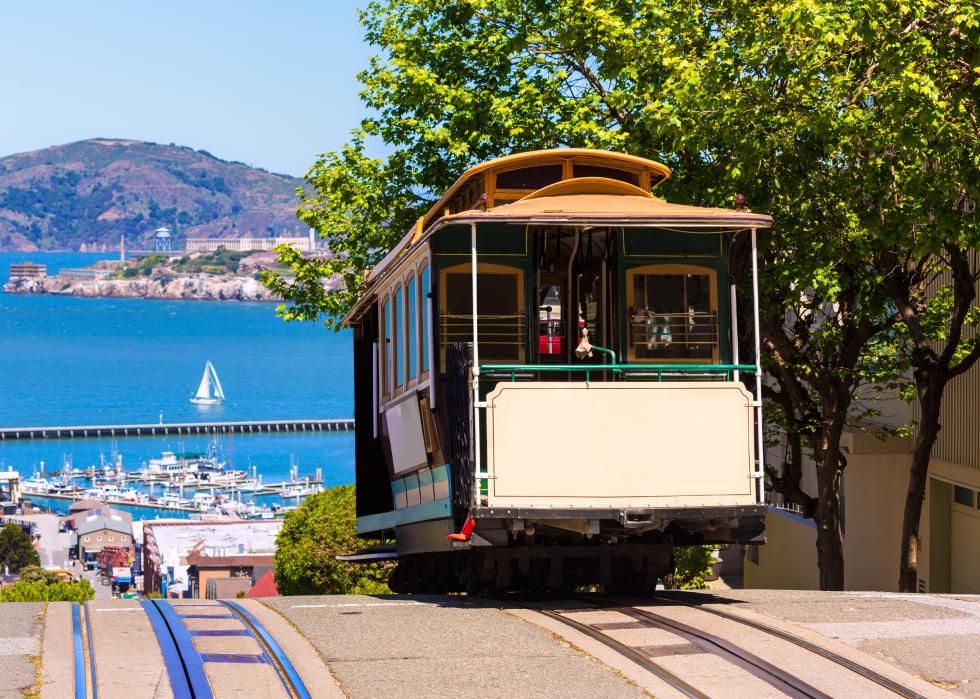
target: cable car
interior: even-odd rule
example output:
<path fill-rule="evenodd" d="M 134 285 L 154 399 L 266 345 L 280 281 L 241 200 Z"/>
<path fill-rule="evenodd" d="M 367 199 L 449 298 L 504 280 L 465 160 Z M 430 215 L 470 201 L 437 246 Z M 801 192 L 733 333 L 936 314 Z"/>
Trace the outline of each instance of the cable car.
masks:
<path fill-rule="evenodd" d="M 671 173 L 665 165 L 633 155 L 585 149 L 561 149 L 515 154 L 470 168 L 366 277 L 367 288 L 344 320 L 354 335 L 357 531 L 360 536 L 395 542 L 345 559 L 398 558 L 390 586 L 396 591 L 567 590 L 594 584 L 616 592 L 643 592 L 672 570 L 674 545 L 760 542 L 764 533 L 756 246 L 757 232 L 772 225 L 771 217 L 754 212 L 670 204 L 653 192 Z M 735 243 L 751 246 L 752 299 L 737 298 L 730 252 Z M 736 308 L 751 304 L 756 351 L 748 363 L 739 358 Z"/>

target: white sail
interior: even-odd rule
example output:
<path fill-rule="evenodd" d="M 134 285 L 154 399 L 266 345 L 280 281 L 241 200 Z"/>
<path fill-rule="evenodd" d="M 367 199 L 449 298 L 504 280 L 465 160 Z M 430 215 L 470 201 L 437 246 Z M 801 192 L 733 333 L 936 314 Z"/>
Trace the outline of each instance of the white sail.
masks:
<path fill-rule="evenodd" d="M 206 366 L 198 389 L 195 395 L 196 398 L 203 399 L 207 399 L 211 397 L 211 379 L 209 370 L 210 366 L 210 361 Z"/>
<path fill-rule="evenodd" d="M 214 398 L 222 400 L 225 398 L 221 384 L 213 365 L 208 361 L 208 367 L 210 368 L 214 392 Z"/>
<path fill-rule="evenodd" d="M 195 396 L 190 399 L 192 403 L 210 405 L 222 403 L 224 399 L 224 394 L 221 385 L 214 368 L 210 361 L 207 361 L 199 387 Z"/>

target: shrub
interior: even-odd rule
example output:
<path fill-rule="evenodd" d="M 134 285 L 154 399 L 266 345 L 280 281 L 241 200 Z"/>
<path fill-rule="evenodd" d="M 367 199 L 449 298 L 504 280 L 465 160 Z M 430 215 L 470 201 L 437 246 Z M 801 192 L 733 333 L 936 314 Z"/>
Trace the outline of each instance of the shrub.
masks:
<path fill-rule="evenodd" d="M 78 582 L 68 583 L 60 581 L 52 584 L 47 584 L 43 582 L 30 582 L 22 580 L 15 583 L 10 587 L 0 590 L 0 602 L 48 602 L 63 601 L 84 602 L 94 598 L 94 590 L 88 582 L 84 579 Z"/>
<path fill-rule="evenodd" d="M 284 595 L 317 594 L 381 593 L 389 591 L 386 582 L 394 565 L 384 563 L 365 565 L 338 562 L 334 556 L 351 552 L 369 543 L 357 538 L 355 532 L 355 486 L 339 486 L 310 497 L 295 511 L 287 514 L 284 525 L 277 539 L 277 550 L 275 556 L 275 580 L 280 593 Z"/>
<path fill-rule="evenodd" d="M 19 573 L 21 582 L 27 582 L 31 583 L 38 582 L 45 584 L 53 584 L 63 580 L 57 573 L 46 570 L 38 565 L 31 565 L 22 569 Z"/>
<path fill-rule="evenodd" d="M 713 555 L 715 547 L 711 545 L 700 545 L 698 546 L 675 547 L 674 552 L 675 559 L 674 586 L 680 589 L 706 589 L 705 579 L 711 574 L 711 566 L 716 560 Z"/>

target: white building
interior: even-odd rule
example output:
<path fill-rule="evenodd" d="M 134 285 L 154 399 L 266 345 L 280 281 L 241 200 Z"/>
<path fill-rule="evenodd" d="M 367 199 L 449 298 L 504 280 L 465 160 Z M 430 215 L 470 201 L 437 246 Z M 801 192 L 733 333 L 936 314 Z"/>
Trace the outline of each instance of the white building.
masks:
<path fill-rule="evenodd" d="M 222 247 L 230 251 L 269 251 L 278 246 L 286 244 L 293 246 L 302 252 L 311 252 L 315 250 L 315 235 L 311 228 L 309 237 L 280 237 L 259 238 L 255 237 L 239 238 L 203 238 L 187 239 L 185 243 L 185 252 L 189 253 L 198 252 L 213 252 Z"/>

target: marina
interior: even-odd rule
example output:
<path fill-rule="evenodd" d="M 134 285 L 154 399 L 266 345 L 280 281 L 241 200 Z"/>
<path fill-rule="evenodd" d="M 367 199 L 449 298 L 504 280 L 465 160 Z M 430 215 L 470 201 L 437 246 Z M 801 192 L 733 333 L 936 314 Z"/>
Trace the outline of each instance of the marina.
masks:
<path fill-rule="evenodd" d="M 16 440 L 63 439 L 133 436 L 205 435 L 213 432 L 230 434 L 309 432 L 332 432 L 351 431 L 355 428 L 353 418 L 335 419 L 302 419 L 205 422 L 190 422 L 100 425 L 17 427 L 0 428 L 0 441 Z"/>
<path fill-rule="evenodd" d="M 260 518 L 280 514 L 289 507 L 298 507 L 305 498 L 323 490 L 322 470 L 318 467 L 312 476 L 299 477 L 299 466 L 291 456 L 288 481 L 266 483 L 255 465 L 248 471 L 225 468 L 217 436 L 213 436 L 206 454 L 179 455 L 166 450 L 160 456 L 142 464 L 138 470 L 125 471 L 121 456 L 115 451 L 108 461 L 102 456 L 100 465 L 82 469 L 74 468 L 67 457 L 59 471 L 39 471 L 20 481 L 19 496 L 39 504 L 43 501 L 69 503 L 82 499 L 98 500 L 113 505 L 126 506 L 138 514 L 142 508 L 217 517 L 230 516 Z M 259 497 L 267 502 L 258 503 Z"/>

